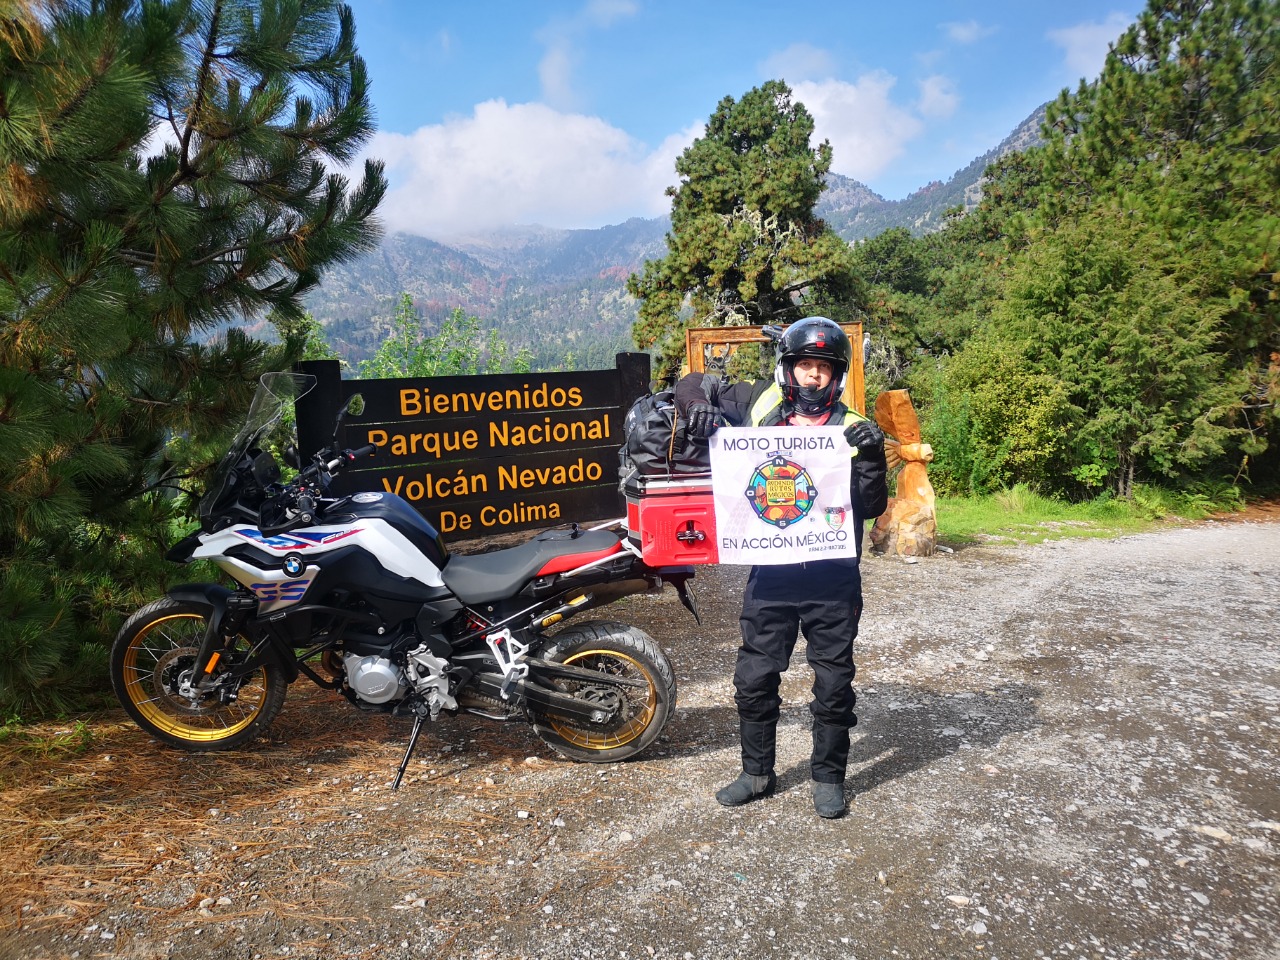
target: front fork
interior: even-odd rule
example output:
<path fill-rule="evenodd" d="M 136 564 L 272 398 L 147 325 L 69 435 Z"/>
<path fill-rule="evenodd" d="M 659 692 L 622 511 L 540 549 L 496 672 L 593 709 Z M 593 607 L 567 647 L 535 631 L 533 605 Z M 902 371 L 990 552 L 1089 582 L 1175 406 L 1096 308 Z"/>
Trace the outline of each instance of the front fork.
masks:
<path fill-rule="evenodd" d="M 176 693 L 196 705 L 204 694 L 210 691 L 214 676 L 226 646 L 226 638 L 235 631 L 226 629 L 251 607 L 256 607 L 256 600 L 239 596 L 219 584 L 200 583 L 178 586 L 168 591 L 167 595 L 175 601 L 192 605 L 202 609 L 206 618 L 206 628 L 189 671 L 178 678 Z"/>

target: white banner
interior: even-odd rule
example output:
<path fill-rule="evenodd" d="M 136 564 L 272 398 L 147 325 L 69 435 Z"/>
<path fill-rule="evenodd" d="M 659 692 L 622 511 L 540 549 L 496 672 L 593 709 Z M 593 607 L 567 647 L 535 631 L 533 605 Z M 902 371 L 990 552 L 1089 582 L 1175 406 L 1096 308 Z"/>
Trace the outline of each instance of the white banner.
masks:
<path fill-rule="evenodd" d="M 767 565 L 856 556 L 857 542 L 850 496 L 850 448 L 844 438 L 842 426 L 800 427 L 721 428 L 709 437 L 719 557 L 719 563 Z"/>

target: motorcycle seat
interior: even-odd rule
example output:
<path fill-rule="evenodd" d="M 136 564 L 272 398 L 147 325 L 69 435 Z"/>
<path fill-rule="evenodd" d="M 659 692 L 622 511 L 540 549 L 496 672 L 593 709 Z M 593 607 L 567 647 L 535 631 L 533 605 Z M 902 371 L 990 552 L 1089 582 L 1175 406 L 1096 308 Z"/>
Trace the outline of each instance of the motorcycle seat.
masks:
<path fill-rule="evenodd" d="M 526 583 L 535 577 L 564 572 L 598 559 L 602 559 L 622 552 L 621 542 L 616 534 L 607 530 L 579 531 L 575 538 L 569 531 L 548 531 L 519 546 L 476 555 L 451 554 L 442 571 L 444 583 L 460 601 L 469 605 L 486 603 L 510 598 Z"/>

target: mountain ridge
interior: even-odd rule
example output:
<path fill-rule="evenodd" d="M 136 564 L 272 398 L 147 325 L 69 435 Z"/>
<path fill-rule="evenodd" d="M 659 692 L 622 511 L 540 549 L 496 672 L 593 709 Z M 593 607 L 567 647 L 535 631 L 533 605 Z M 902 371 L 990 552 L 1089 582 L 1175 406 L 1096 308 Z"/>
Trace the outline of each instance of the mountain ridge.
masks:
<path fill-rule="evenodd" d="M 350 364 L 369 357 L 384 338 L 404 292 L 410 295 L 428 333 L 457 307 L 499 330 L 513 350 L 530 349 L 537 369 L 564 367 L 595 368 L 612 366 L 614 353 L 633 348 L 629 333 L 637 315 L 637 304 L 625 291 L 626 277 L 641 270 L 645 261 L 665 256 L 669 218 L 637 218 L 594 229 L 557 229 L 528 224 L 454 237 L 447 243 L 407 233 L 391 234 L 372 252 L 326 274 L 321 284 L 304 298 L 304 306 L 321 324 L 330 343 Z M 1042 104 L 998 144 L 947 179 L 926 184 L 900 201 L 888 201 L 857 180 L 832 173 L 814 211 L 843 239 L 855 243 L 897 226 L 918 235 L 942 228 L 946 212 L 957 207 L 972 209 L 981 198 L 982 175 L 989 163 L 1010 152 L 1038 144 L 1046 107 Z"/>

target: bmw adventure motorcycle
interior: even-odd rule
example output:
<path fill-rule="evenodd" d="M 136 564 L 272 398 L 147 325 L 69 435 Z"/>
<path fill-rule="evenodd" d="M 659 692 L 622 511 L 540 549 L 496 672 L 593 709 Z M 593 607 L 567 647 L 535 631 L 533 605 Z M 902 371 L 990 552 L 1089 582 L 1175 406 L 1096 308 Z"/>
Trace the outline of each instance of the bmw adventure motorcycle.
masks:
<path fill-rule="evenodd" d="M 210 559 L 234 582 L 178 585 L 131 616 L 114 639 L 110 666 L 114 691 L 136 724 L 165 744 L 191 751 L 232 750 L 264 732 L 282 708 L 287 687 L 301 675 L 341 694 L 358 708 L 413 718 L 412 732 L 393 785 L 398 788 L 425 721 L 462 711 L 501 721 L 526 719 L 543 740 L 568 759 L 609 763 L 639 754 L 659 737 L 675 709 L 676 685 L 671 665 L 653 639 L 637 628 L 611 620 L 586 621 L 553 633 L 565 620 L 624 596 L 673 584 L 691 614 L 698 616 L 689 583 L 693 568 L 649 568 L 618 525 L 545 531 L 522 545 L 477 555 L 451 554 L 436 530 L 403 499 L 382 491 L 330 497 L 331 478 L 376 448 L 338 449 L 338 434 L 345 417 L 358 415 L 363 404 L 358 394 L 337 416 L 332 442 L 304 467 L 290 447 L 285 456 L 300 472 L 286 483 L 270 445 L 287 409 L 315 383 L 310 376 L 284 373 L 263 376 L 245 424 L 216 469 L 198 508 L 200 527 L 171 548 L 166 558 L 178 563 Z"/>

